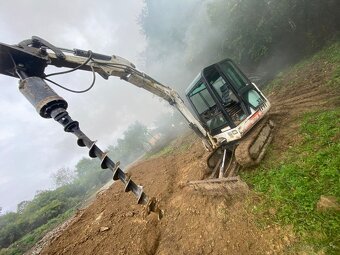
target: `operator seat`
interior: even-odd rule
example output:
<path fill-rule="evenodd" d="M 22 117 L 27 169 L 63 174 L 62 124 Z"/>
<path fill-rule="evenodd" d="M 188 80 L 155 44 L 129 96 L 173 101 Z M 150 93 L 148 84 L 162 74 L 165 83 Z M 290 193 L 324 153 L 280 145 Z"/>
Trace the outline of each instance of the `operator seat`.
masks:
<path fill-rule="evenodd" d="M 225 84 L 221 86 L 220 89 L 222 95 L 221 97 L 223 105 L 228 106 L 232 104 L 234 102 L 230 97 L 229 89 L 226 84 Z"/>

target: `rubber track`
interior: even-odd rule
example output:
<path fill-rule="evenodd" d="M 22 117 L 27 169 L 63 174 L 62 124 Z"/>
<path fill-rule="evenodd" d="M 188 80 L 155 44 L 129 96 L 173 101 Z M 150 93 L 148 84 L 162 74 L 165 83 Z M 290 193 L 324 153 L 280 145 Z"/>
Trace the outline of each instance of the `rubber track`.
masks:
<path fill-rule="evenodd" d="M 261 134 L 261 131 L 268 125 L 269 125 L 271 129 L 275 126 L 269 122 L 272 122 L 267 118 L 266 118 L 257 123 L 256 125 L 237 147 L 235 151 L 235 153 L 236 161 L 242 166 L 249 166 L 258 164 L 264 155 L 264 153 L 272 138 L 272 130 L 266 138 L 264 144 L 261 148 L 261 150 L 258 154 L 258 158 L 254 159 L 251 156 L 249 151 L 252 145 L 254 144 Z"/>

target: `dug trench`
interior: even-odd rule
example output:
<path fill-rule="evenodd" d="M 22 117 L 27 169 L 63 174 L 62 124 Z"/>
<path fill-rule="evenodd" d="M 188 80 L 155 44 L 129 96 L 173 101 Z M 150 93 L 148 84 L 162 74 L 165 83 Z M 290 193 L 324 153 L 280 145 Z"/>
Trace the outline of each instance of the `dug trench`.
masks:
<path fill-rule="evenodd" d="M 145 217 L 142 206 L 138 205 L 131 193 L 123 193 L 123 186 L 119 183 L 114 184 L 105 192 L 98 194 L 97 199 L 85 209 L 79 211 L 64 229 L 45 241 L 41 248 L 36 247 L 28 253 L 41 254 L 176 254 L 283 254 L 297 240 L 291 228 L 272 224 L 265 226 L 258 226 L 256 217 L 250 210 L 262 198 L 251 190 L 247 195 L 234 197 L 222 194 L 206 194 L 184 185 L 187 181 L 201 179 L 205 173 L 207 152 L 203 149 L 200 141 L 191 133 L 172 142 L 170 152 L 157 157 L 141 160 L 129 169 L 134 180 L 143 186 L 147 194 L 158 198 L 160 206 L 166 214 L 160 222 L 155 214 Z M 339 105 L 339 90 L 325 85 L 333 68 L 330 64 L 316 61 L 305 70 L 295 72 L 293 76 L 287 76 L 279 81 L 280 85 L 267 93 L 272 104 L 271 118 L 276 124 L 270 155 L 274 155 L 274 159 L 270 159 L 266 155 L 264 160 L 280 160 L 285 150 L 296 143 L 299 137 L 295 132 L 299 125 L 297 119 L 303 113 L 315 110 L 326 110 Z"/>

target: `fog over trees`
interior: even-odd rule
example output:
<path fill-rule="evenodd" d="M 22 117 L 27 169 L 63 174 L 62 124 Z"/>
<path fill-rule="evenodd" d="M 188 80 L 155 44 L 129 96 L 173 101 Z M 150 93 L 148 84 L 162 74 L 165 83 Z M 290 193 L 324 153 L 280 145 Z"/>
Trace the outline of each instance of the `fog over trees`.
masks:
<path fill-rule="evenodd" d="M 140 21 L 148 43 L 145 52 L 146 65 L 149 73 L 158 75 L 160 80 L 163 80 L 180 92 L 184 90 L 197 72 L 204 67 L 225 58 L 231 58 L 239 64 L 246 72 L 270 78 L 281 69 L 303 57 L 314 52 L 322 47 L 331 39 L 335 39 L 339 35 L 340 21 L 338 15 L 340 8 L 339 1 L 333 0 L 320 1 L 316 0 L 211 0 L 207 1 L 199 0 L 190 0 L 186 1 L 176 0 L 170 1 L 162 0 L 158 1 L 146 0 L 145 9 Z"/>

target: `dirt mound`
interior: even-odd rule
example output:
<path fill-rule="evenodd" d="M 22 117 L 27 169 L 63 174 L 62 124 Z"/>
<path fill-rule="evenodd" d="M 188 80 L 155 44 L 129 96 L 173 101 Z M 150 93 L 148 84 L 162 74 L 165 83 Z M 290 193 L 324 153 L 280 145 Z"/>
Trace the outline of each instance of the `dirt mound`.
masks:
<path fill-rule="evenodd" d="M 190 137 L 178 145 L 190 143 L 183 153 L 144 161 L 135 166 L 131 170 L 133 178 L 144 186 L 147 194 L 161 198 L 160 205 L 165 211 L 164 217 L 160 222 L 154 214 L 144 218 L 142 207 L 137 205 L 132 195 L 122 193 L 122 185 L 118 184 L 113 185 L 109 190 L 99 196 L 95 202 L 77 216 L 70 226 L 58 237 L 42 250 L 41 254 L 267 254 L 274 254 L 283 249 L 285 242 L 289 242 L 290 236 L 277 227 L 273 226 L 261 230 L 255 226 L 253 215 L 248 213 L 242 199 L 235 202 L 232 198 L 219 195 L 213 196 L 194 191 L 188 187 L 183 187 L 183 182 L 195 179 L 200 179 L 205 169 L 205 153 L 200 142 Z M 286 236 L 286 241 L 281 240 L 281 236 Z"/>
<path fill-rule="evenodd" d="M 143 185 L 147 194 L 159 198 L 161 208 L 165 210 L 165 217 L 159 222 L 155 214 L 143 218 L 143 208 L 136 204 L 135 198 L 130 194 L 124 194 L 122 185 L 118 183 L 113 185 L 105 192 L 100 194 L 97 199 L 86 209 L 78 213 L 69 226 L 59 235 L 54 236 L 42 250 L 40 254 L 222 254 L 279 254 L 285 252 L 294 239 L 291 231 L 274 225 L 257 227 L 253 214 L 249 213 L 249 206 L 255 206 L 258 199 L 251 191 L 247 197 L 235 199 L 222 194 L 210 195 L 195 191 L 182 185 L 188 181 L 201 179 L 206 168 L 205 159 L 207 155 L 202 148 L 200 141 L 192 135 L 176 142 L 177 152 L 157 158 L 143 161 L 133 166 L 130 171 L 134 180 L 139 184 Z M 327 64 L 316 64 L 309 69 L 309 74 L 304 71 L 295 73 L 293 77 L 285 77 L 280 84 L 288 84 L 281 89 L 271 93 L 269 97 L 273 104 L 271 117 L 276 123 L 277 127 L 273 144 L 273 155 L 278 158 L 285 149 L 300 139 L 296 134 L 297 123 L 295 118 L 304 112 L 317 109 L 322 110 L 334 104 L 339 104 L 338 98 L 339 91 L 335 92 L 323 86 L 330 72 Z"/>

